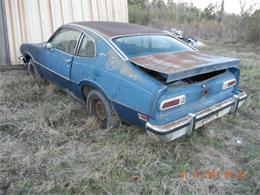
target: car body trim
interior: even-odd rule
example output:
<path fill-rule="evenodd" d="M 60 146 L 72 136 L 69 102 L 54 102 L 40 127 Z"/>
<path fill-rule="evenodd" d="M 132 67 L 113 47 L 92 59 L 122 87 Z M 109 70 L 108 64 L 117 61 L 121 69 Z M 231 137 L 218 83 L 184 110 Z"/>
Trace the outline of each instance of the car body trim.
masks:
<path fill-rule="evenodd" d="M 232 112 L 236 111 L 238 106 L 239 102 L 243 101 L 247 98 L 247 94 L 245 92 L 241 92 L 237 95 L 234 95 L 234 96 L 219 103 L 213 105 L 195 113 L 191 113 L 194 114 L 190 118 L 191 114 L 187 115 L 187 116 L 177 120 L 164 125 L 158 126 L 159 125 L 154 125 L 149 122 L 146 123 L 146 129 L 158 135 L 166 135 L 178 130 L 189 125 L 193 126 L 192 130 L 193 129 L 195 128 L 197 122 L 202 120 L 212 115 L 233 105 L 230 112 Z M 192 120 L 195 118 L 196 119 L 195 124 L 192 125 Z"/>
<path fill-rule="evenodd" d="M 75 82 L 71 80 L 71 79 L 64 76 L 54 71 L 46 66 L 43 65 L 39 62 L 34 59 L 33 58 L 33 62 L 36 63 L 38 64 L 36 65 L 39 65 L 51 72 L 55 74 L 56 74 L 64 79 L 68 80 L 75 83 Z"/>
<path fill-rule="evenodd" d="M 83 82 L 93 83 L 91 81 L 85 80 L 81 81 L 78 83 L 68 78 L 67 78 L 60 74 L 45 66 L 40 63 L 32 58 L 33 62 L 34 62 L 46 69 L 51 72 L 55 74 L 56 74 L 64 79 L 65 79 L 75 84 L 79 84 L 79 85 Z M 110 98 L 106 96 L 109 100 L 113 102 L 123 106 L 127 108 L 131 109 L 137 112 L 138 112 L 140 111 L 136 109 L 120 102 L 113 100 Z M 103 92 L 103 89 L 98 86 L 99 90 L 102 90 Z"/>

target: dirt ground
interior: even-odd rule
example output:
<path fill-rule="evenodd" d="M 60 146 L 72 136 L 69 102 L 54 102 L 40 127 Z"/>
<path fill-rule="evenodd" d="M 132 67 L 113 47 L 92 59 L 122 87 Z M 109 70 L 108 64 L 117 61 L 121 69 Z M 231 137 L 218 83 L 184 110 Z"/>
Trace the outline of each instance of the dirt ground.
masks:
<path fill-rule="evenodd" d="M 237 57 L 241 59 L 241 88 L 247 92 L 249 96 L 244 106 L 234 115 L 229 115 L 193 132 L 191 136 L 187 136 L 170 143 L 158 143 L 147 135 L 144 129 L 133 126 L 122 125 L 118 128 L 109 130 L 99 129 L 91 117 L 87 116 L 83 105 L 79 103 L 56 87 L 45 82 L 34 78 L 21 71 L 0 72 L 0 194 L 130 194 L 260 194 L 260 188 L 260 86 L 260 49 L 255 47 L 240 45 L 226 45 L 219 43 L 207 42 L 207 46 L 204 50 L 227 56 Z"/>

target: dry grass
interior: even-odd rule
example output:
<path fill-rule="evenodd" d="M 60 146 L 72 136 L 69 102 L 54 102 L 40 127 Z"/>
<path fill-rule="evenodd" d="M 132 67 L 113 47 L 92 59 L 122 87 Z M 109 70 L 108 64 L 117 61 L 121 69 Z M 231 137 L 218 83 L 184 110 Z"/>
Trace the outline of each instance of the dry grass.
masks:
<path fill-rule="evenodd" d="M 84 107 L 69 96 L 50 85 L 18 71 L 0 73 L 0 194 L 123 194 L 238 194 L 260 194 L 260 151 L 259 147 L 260 139 L 259 127 L 260 111 L 260 63 L 260 53 L 249 47 L 225 45 L 208 43 L 207 50 L 228 56 L 236 56 L 242 58 L 242 88 L 249 93 L 248 101 L 236 115 L 230 115 L 212 123 L 194 132 L 191 137 L 186 136 L 174 142 L 161 144 L 148 137 L 143 129 L 132 126 L 121 125 L 118 129 L 100 130 L 90 117 L 86 116 Z M 183 171 L 188 171 L 191 175 L 196 169 L 202 174 L 207 170 L 220 170 L 220 179 L 196 179 L 191 176 L 185 181 L 178 175 Z M 234 174 L 240 169 L 246 172 L 246 177 L 241 181 L 235 179 L 225 179 L 222 174 L 226 170 L 231 170 Z M 242 140 L 241 144 L 236 143 L 235 138 Z"/>

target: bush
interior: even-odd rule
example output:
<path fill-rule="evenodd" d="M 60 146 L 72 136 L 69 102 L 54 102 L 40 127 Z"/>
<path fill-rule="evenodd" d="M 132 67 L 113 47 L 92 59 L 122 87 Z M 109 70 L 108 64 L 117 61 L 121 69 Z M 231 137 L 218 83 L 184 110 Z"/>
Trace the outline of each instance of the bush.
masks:
<path fill-rule="evenodd" d="M 252 14 L 245 13 L 241 15 L 238 15 L 225 13 L 216 5 L 211 4 L 203 10 L 198 9 L 192 5 L 185 3 L 176 4 L 171 0 L 166 4 L 161 0 L 155 0 L 151 1 L 145 0 L 144 1 L 138 0 L 129 0 L 129 22 L 152 26 L 166 30 L 173 27 L 183 30 L 186 36 L 198 36 L 204 39 L 211 39 L 236 42 L 248 42 L 256 44 L 260 42 L 260 9 L 257 10 Z"/>

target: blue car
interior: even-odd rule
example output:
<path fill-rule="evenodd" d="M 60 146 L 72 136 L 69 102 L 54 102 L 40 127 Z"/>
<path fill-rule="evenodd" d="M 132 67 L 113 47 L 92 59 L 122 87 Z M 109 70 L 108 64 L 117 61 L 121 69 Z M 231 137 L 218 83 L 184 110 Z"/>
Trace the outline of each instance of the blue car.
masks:
<path fill-rule="evenodd" d="M 240 72 L 238 59 L 219 57 L 198 51 L 183 42 L 160 30 L 144 26 L 134 24 L 114 22 L 103 22 L 79 22 L 63 25 L 53 34 L 47 42 L 36 44 L 22 44 L 20 48 L 21 54 L 20 60 L 27 65 L 29 72 L 37 76 L 50 81 L 56 84 L 85 104 L 88 113 L 92 114 L 101 127 L 110 128 L 117 126 L 122 121 L 144 127 L 151 136 L 161 141 L 170 141 L 185 135 L 215 119 L 231 112 L 235 112 L 243 103 L 247 96 L 245 92 L 240 91 L 239 86 Z"/>

